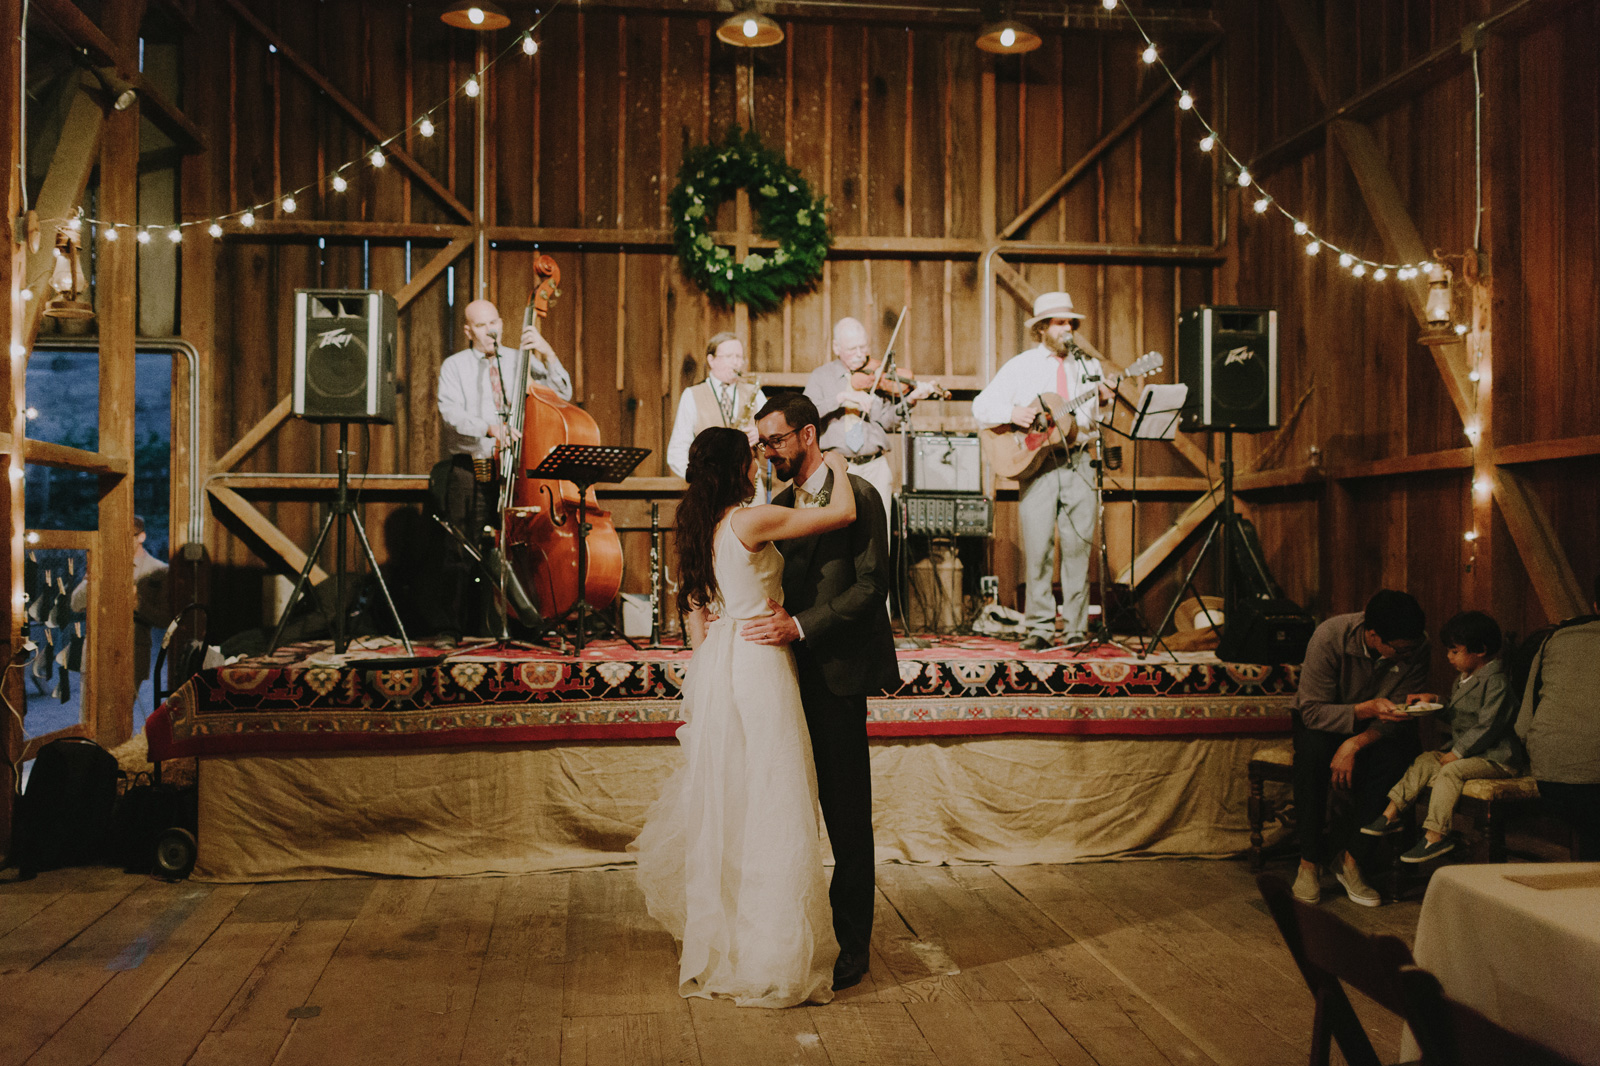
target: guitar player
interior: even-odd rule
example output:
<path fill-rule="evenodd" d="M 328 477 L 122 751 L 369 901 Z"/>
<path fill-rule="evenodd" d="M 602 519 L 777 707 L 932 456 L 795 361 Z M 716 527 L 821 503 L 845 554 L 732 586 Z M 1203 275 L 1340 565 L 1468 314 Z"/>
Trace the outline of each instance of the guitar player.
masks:
<path fill-rule="evenodd" d="M 1038 344 L 1008 360 L 972 402 L 972 415 L 981 425 L 1031 427 L 1041 410 L 1040 397 L 1051 392 L 1069 401 L 1091 388 L 1100 391 L 1099 403 L 1084 403 L 1075 410 L 1076 432 L 1065 447 L 1058 445 L 1019 486 L 1019 515 L 1026 586 L 1024 651 L 1046 650 L 1054 643 L 1056 606 L 1052 588 L 1051 559 L 1056 533 L 1060 539 L 1060 577 L 1067 644 L 1084 639 L 1087 627 L 1088 577 L 1095 519 L 1095 491 L 1090 449 L 1096 436 L 1100 405 L 1111 402 L 1111 390 L 1104 385 L 1099 361 L 1086 355 L 1073 341 L 1073 333 L 1082 320 L 1067 292 L 1047 292 L 1035 298 L 1032 316 L 1025 322 Z"/>

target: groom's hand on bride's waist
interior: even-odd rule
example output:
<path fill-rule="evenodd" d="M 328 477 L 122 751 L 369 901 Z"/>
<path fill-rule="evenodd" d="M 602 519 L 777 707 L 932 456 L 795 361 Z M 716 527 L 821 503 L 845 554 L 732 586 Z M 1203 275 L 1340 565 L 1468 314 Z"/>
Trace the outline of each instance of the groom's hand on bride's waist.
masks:
<path fill-rule="evenodd" d="M 784 646 L 801 639 L 803 635 L 798 624 L 782 605 L 769 598 L 767 602 L 772 614 L 766 617 L 747 621 L 740 627 L 740 636 L 751 642 L 765 645 Z"/>

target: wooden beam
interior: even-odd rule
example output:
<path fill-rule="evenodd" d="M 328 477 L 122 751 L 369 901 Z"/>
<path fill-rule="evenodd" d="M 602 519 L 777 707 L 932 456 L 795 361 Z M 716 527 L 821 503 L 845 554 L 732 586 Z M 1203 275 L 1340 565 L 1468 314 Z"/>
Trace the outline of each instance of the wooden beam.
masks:
<path fill-rule="evenodd" d="M 1001 230 L 998 235 L 1002 239 L 1008 239 L 1029 223 L 1117 143 L 1137 126 L 1152 109 L 1173 91 L 1173 79 L 1162 79 L 1157 90 L 1149 95 L 1070 167 L 1051 186 Z M 1211 55 L 1222 43 L 1225 35 L 1218 33 L 1205 42 L 1178 69 L 1173 76 L 1180 84 L 1203 61 Z"/>
<path fill-rule="evenodd" d="M 216 462 L 213 473 L 222 473 L 230 470 L 247 455 L 291 415 L 293 395 L 286 395 L 270 412 L 259 421 L 232 447 Z"/>
<path fill-rule="evenodd" d="M 25 524 L 25 483 L 9 476 L 15 442 L 26 438 L 25 359 L 11 355 L 0 366 L 0 392 L 4 392 L 5 414 L 0 417 L 0 434 L 7 472 L 0 484 L 0 495 L 7 515 L 8 547 L 0 567 L 0 590 L 3 594 L 4 646 L 7 663 L 22 651 L 25 556 L 23 531 Z M 19 116 L 24 102 L 20 78 L 0 78 L 0 113 L 12 118 L 0 125 L 0 168 L 4 169 L 5 209 L 0 228 L 8 239 L 4 255 L 0 255 L 0 287 L 6 296 L 0 314 L 7 350 L 23 345 L 24 318 L 20 293 L 26 282 L 27 256 L 23 236 L 17 232 L 22 192 L 18 174 L 22 151 Z M 8 713 L 0 718 L 0 849 L 10 851 L 13 806 L 18 787 L 12 776 L 25 747 L 23 724 L 19 716 Z M 25 697 L 23 671 L 0 669 L 0 694 L 11 706 L 22 707 Z M 20 34 L 0 32 L 0 70 L 18 72 L 22 65 Z M 15 27 L 22 25 L 22 0 L 0 0 L 0 25 Z"/>
<path fill-rule="evenodd" d="M 418 271 L 413 274 L 411 281 L 395 295 L 398 309 L 402 310 L 419 295 L 442 273 L 474 244 L 474 239 L 470 234 L 456 239 L 433 257 Z"/>
<path fill-rule="evenodd" d="M 1336 480 L 1347 481 L 1435 472 L 1468 470 L 1474 466 L 1474 453 L 1472 448 L 1464 447 L 1419 454 L 1391 457 L 1356 463 L 1342 464 L 1333 468 L 1331 475 Z"/>
<path fill-rule="evenodd" d="M 1182 545 L 1212 514 L 1220 504 L 1222 492 L 1220 482 L 1211 484 L 1206 493 L 1187 508 L 1169 528 L 1136 557 L 1129 567 L 1122 570 L 1114 579 L 1116 584 L 1129 584 L 1134 575 L 1138 575 L 1138 581 L 1132 581 L 1132 587 L 1137 587 L 1138 582 L 1147 579 L 1171 555 L 1180 549 Z"/>
<path fill-rule="evenodd" d="M 1497 468 L 1492 473 L 1494 499 L 1499 505 L 1509 531 L 1527 570 L 1532 588 L 1550 620 L 1556 621 L 1588 612 L 1590 600 L 1580 583 L 1546 511 L 1535 493 L 1510 471 Z"/>
<path fill-rule="evenodd" d="M 1600 455 L 1600 434 L 1580 437 L 1522 443 L 1497 447 L 1493 454 L 1496 465 L 1523 464 Z"/>
<path fill-rule="evenodd" d="M 27 463 L 65 469 L 78 470 L 105 476 L 121 477 L 128 475 L 131 469 L 131 462 L 127 457 L 104 454 L 39 440 L 27 439 L 24 444 L 24 456 Z"/>
<path fill-rule="evenodd" d="M 277 558 L 291 572 L 297 574 L 305 566 L 307 554 L 257 509 L 232 489 L 213 484 L 208 487 L 209 493 L 218 503 L 242 522 Z M 330 576 L 319 566 L 314 566 L 311 573 L 311 584 L 319 584 Z"/>
<path fill-rule="evenodd" d="M 70 105 L 44 180 L 33 206 L 40 219 L 66 219 L 73 216 L 81 203 L 90 175 L 99 162 L 99 150 L 105 113 L 92 95 L 80 85 Z M 31 348 L 36 337 L 40 318 L 46 301 L 43 297 L 53 265 L 54 232 L 41 235 L 39 251 L 29 253 L 23 283 L 42 295 L 23 304 L 22 346 Z"/>
<path fill-rule="evenodd" d="M 70 0 L 30 0 L 30 14 L 40 14 L 61 39 L 70 46 L 83 49 L 96 66 L 113 68 L 117 76 L 134 88 L 139 97 L 141 113 L 171 138 L 186 155 L 206 149 L 205 133 L 179 109 L 143 77 L 135 57 L 118 45 Z"/>
<path fill-rule="evenodd" d="M 268 474 L 222 474 L 209 479 L 210 486 L 226 488 L 242 495 L 255 492 L 300 493 L 322 496 L 338 486 L 338 475 Z M 369 494 L 379 493 L 402 494 L 426 493 L 429 488 L 429 474 L 403 475 L 365 475 L 351 474 L 347 480 L 351 490 Z"/>
<path fill-rule="evenodd" d="M 470 238 L 474 232 L 471 226 L 427 223 L 371 221 L 314 221 L 279 219 L 258 219 L 251 228 L 231 228 L 228 233 L 229 240 L 275 239 L 315 241 L 319 239 L 402 243 L 409 240 L 440 240 L 453 241 L 465 236 Z"/>
<path fill-rule="evenodd" d="M 219 0 L 242 21 L 275 48 L 281 56 L 319 89 L 341 111 L 376 143 L 386 140 L 390 135 L 359 107 L 341 93 L 334 84 L 251 11 L 241 0 Z M 391 142 L 384 149 L 386 156 L 407 171 L 431 192 L 439 202 L 465 221 L 472 222 L 474 215 L 454 194 L 418 161 L 395 142 Z"/>

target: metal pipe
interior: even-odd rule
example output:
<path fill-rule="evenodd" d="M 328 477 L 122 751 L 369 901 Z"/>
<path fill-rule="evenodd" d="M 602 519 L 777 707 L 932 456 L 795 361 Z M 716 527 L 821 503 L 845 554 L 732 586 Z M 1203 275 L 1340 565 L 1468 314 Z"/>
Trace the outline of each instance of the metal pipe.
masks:
<path fill-rule="evenodd" d="M 489 87 L 485 78 L 485 69 L 487 65 L 487 44 L 483 35 L 479 33 L 475 55 L 477 67 L 476 77 L 479 85 L 476 113 L 475 157 L 476 163 L 474 216 L 475 226 L 475 286 L 477 299 L 488 298 L 487 236 L 485 229 L 487 217 L 487 108 Z"/>
<path fill-rule="evenodd" d="M 998 242 L 983 254 L 980 275 L 982 327 L 982 345 L 980 355 L 980 375 L 985 387 L 992 379 L 995 371 L 996 347 L 997 342 L 994 317 L 995 305 L 993 258 L 1004 244 Z"/>

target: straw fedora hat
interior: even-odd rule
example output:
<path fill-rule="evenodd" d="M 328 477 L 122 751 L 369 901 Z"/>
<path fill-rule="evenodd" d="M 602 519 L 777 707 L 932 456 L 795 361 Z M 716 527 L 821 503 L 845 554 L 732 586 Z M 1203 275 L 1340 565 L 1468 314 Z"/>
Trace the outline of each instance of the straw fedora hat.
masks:
<path fill-rule="evenodd" d="M 1039 321 L 1059 317 L 1073 318 L 1075 324 L 1081 322 L 1085 316 L 1075 311 L 1070 293 L 1062 292 L 1047 292 L 1041 294 L 1034 300 L 1032 317 L 1025 322 L 1025 328 L 1030 328 Z"/>

